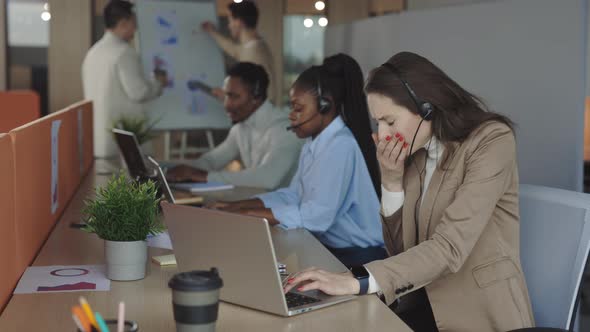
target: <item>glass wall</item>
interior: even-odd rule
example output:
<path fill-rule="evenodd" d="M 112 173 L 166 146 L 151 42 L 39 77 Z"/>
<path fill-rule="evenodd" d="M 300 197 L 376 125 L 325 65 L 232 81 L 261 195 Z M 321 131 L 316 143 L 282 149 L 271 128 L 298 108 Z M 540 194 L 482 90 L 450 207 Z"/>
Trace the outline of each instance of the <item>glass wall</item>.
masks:
<path fill-rule="evenodd" d="M 40 0 L 7 0 L 7 30 L 8 38 L 7 42 L 8 52 L 8 89 L 15 90 L 20 89 L 37 91 L 41 99 L 41 114 L 47 114 L 48 87 L 47 76 L 47 61 L 49 41 L 49 23 L 51 16 L 48 3 Z"/>
<path fill-rule="evenodd" d="M 283 48 L 284 54 L 283 98 L 284 104 L 288 104 L 288 94 L 290 87 L 300 73 L 304 70 L 313 65 L 318 65 L 322 63 L 324 55 L 324 35 L 327 24 L 327 20 L 324 16 L 316 15 L 286 15 L 284 18 L 284 44 Z"/>

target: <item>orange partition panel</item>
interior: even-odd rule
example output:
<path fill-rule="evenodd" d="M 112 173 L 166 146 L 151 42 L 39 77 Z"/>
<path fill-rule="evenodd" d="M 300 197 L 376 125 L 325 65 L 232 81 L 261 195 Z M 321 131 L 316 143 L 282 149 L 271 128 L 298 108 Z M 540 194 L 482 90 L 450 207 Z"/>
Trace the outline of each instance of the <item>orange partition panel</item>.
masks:
<path fill-rule="evenodd" d="M 94 161 L 93 142 L 93 105 L 91 101 L 83 101 L 73 105 L 68 108 L 73 110 L 77 113 L 78 135 L 79 152 L 80 162 L 80 167 L 82 176 L 86 175 L 92 166 Z"/>
<path fill-rule="evenodd" d="M 7 91 L 5 92 L 0 92 L 0 132 L 7 132 L 13 129 L 40 118 L 40 99 L 37 93 L 33 91 Z"/>
<path fill-rule="evenodd" d="M 20 268 L 28 266 L 34 259 L 49 233 L 78 187 L 81 178 L 78 142 L 77 114 L 72 108 L 63 111 L 57 112 L 11 131 L 10 135 L 14 144 L 15 166 L 15 207 L 17 254 L 17 263 Z M 55 151 L 55 158 L 51 158 Z"/>
<path fill-rule="evenodd" d="M 14 165 L 13 146 L 9 135 L 4 134 L 0 134 L 0 182 L 3 186 L 3 190 L 0 190 L 0 260 L 2 264 L 0 275 L 0 314 L 8 301 L 17 282 L 22 272 L 17 268 L 15 251 L 17 247 L 16 244 L 14 187 Z"/>

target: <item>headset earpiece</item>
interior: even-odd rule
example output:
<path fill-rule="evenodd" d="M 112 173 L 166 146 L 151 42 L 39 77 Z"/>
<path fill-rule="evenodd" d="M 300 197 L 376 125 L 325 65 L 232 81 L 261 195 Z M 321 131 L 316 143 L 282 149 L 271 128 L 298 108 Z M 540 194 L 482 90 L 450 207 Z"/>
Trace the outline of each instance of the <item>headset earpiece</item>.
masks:
<path fill-rule="evenodd" d="M 390 63 L 385 63 L 381 66 L 387 69 L 395 75 L 401 82 L 414 102 L 417 108 L 418 115 L 423 119 L 427 121 L 431 119 L 434 108 L 432 104 L 428 102 L 422 100 L 418 98 L 416 94 L 409 84 L 403 78 L 397 69 Z"/>
<path fill-rule="evenodd" d="M 421 112 L 420 116 L 425 120 L 428 121 L 432 118 L 432 114 L 434 110 L 433 105 L 427 102 L 422 102 L 420 106 L 421 108 Z"/>
<path fill-rule="evenodd" d="M 257 80 L 254 87 L 253 92 L 253 97 L 256 99 L 260 98 L 262 94 L 261 95 L 260 86 L 260 82 Z"/>
<path fill-rule="evenodd" d="M 318 112 L 322 115 L 326 114 L 330 111 L 332 107 L 332 102 L 327 98 L 322 95 L 321 81 L 318 73 L 317 85 L 318 105 Z"/>

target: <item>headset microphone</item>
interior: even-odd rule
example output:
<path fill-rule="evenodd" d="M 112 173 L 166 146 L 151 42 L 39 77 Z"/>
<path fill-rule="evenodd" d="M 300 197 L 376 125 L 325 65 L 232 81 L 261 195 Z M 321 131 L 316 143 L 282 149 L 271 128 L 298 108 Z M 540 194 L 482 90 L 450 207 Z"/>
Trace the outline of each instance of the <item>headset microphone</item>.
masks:
<path fill-rule="evenodd" d="M 314 119 L 319 113 L 313 113 L 315 114 L 306 120 L 298 124 L 290 126 L 287 127 L 286 130 L 289 131 L 296 129 L 300 127 Z"/>

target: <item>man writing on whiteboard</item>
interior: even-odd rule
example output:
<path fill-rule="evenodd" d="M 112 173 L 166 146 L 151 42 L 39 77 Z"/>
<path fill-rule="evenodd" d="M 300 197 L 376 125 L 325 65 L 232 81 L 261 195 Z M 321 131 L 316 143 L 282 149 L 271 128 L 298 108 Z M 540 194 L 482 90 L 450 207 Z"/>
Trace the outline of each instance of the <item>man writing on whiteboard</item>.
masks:
<path fill-rule="evenodd" d="M 233 124 L 225 141 L 190 165 L 180 165 L 168 171 L 167 176 L 171 182 L 219 182 L 241 186 L 264 188 L 270 190 L 288 185 L 297 168 L 299 155 L 303 141 L 297 138 L 296 135 L 286 129 L 290 124 L 286 113 L 276 110 L 267 99 L 268 76 L 263 67 L 255 64 L 242 62 L 237 64 L 229 70 L 223 86 L 225 96 L 224 106 Z M 223 170 L 227 164 L 236 159 L 240 160 L 245 168 L 241 171 L 233 172 Z"/>
<path fill-rule="evenodd" d="M 273 58 L 267 43 L 262 39 L 256 29 L 259 15 L 258 9 L 254 3 L 247 0 L 237 3 L 233 2 L 227 6 L 230 13 L 228 26 L 232 38 L 238 41 L 238 43 L 218 32 L 212 22 L 206 22 L 202 24 L 202 29 L 209 34 L 224 51 L 230 56 L 240 62 L 249 62 L 257 64 L 263 67 L 268 74 L 270 82 L 267 95 L 276 105 L 277 99 L 275 92 L 274 85 L 275 79 L 273 67 Z M 215 92 L 219 98 L 223 98 L 223 91 L 216 88 Z"/>
<path fill-rule="evenodd" d="M 117 0 L 111 0 L 104 9 L 104 18 L 106 31 L 103 37 L 88 51 L 82 66 L 82 77 L 85 99 L 93 100 L 94 114 L 94 153 L 96 157 L 107 158 L 117 155 L 117 148 L 110 130 L 115 120 L 124 114 L 141 114 L 142 104 L 156 98 L 161 95 L 163 86 L 167 85 L 167 76 L 165 72 L 160 70 L 154 70 L 154 79 L 148 79 L 144 75 L 138 54 L 131 44 L 137 28 L 136 19 L 133 9 L 133 4 L 127 1 Z"/>

